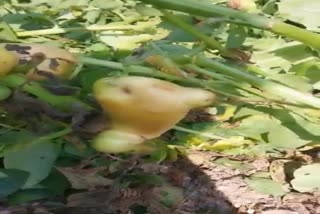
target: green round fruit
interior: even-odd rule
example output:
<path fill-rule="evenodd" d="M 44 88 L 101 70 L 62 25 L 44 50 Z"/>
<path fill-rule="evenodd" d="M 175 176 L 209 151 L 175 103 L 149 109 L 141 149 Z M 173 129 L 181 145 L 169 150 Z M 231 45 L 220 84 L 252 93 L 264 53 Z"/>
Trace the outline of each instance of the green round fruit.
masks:
<path fill-rule="evenodd" d="M 11 91 L 8 87 L 0 85 L 0 101 L 7 99 L 11 94 Z"/>
<path fill-rule="evenodd" d="M 142 137 L 138 135 L 124 132 L 116 130 L 109 130 L 102 132 L 94 139 L 93 139 L 92 143 L 92 147 L 96 149 L 97 151 L 105 153 L 123 153 L 135 151 L 139 150 L 140 148 L 141 143 L 143 143 L 145 139 Z"/>

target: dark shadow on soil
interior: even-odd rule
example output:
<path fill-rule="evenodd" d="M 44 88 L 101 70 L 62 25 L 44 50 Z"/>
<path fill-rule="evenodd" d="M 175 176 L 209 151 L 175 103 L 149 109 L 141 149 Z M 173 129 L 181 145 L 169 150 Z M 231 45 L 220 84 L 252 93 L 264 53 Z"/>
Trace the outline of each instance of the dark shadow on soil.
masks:
<path fill-rule="evenodd" d="M 193 161 L 185 157 L 172 162 L 161 164 L 146 163 L 139 158 L 124 161 L 118 171 L 113 174 L 109 174 L 108 178 L 114 177 L 114 185 L 107 188 L 103 187 L 93 190 L 86 190 L 82 192 L 71 194 L 60 206 L 56 206 L 52 203 L 48 203 L 48 200 L 37 203 L 31 203 L 27 205 L 9 208 L 0 210 L 0 214 L 22 214 L 41 213 L 64 214 L 125 214 L 134 213 L 141 214 L 145 213 L 158 214 L 164 214 L 168 213 L 177 214 L 189 214 L 193 213 L 200 214 L 233 214 L 237 212 L 224 194 L 217 190 L 215 183 L 204 171 L 205 165 L 201 159 L 193 158 Z M 155 189 L 165 186 L 176 192 L 182 193 L 180 199 L 170 206 L 166 206 L 165 200 L 161 201 L 159 195 L 155 195 Z M 152 181 L 152 175 L 157 175 L 163 179 L 158 186 L 155 181 L 149 182 L 146 180 L 142 182 L 132 182 L 129 186 L 123 187 L 117 184 L 123 183 L 127 180 L 135 177 L 143 180 L 149 176 Z"/>

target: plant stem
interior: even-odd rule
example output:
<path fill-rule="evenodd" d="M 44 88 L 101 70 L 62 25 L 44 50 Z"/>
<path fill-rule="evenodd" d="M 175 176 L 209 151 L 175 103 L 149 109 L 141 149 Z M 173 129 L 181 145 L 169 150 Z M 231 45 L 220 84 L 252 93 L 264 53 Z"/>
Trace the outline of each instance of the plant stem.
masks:
<path fill-rule="evenodd" d="M 263 90 L 268 93 L 279 96 L 283 99 L 287 99 L 292 102 L 293 100 L 295 103 L 307 105 L 316 108 L 320 109 L 320 99 L 315 97 L 310 94 L 300 92 L 294 89 L 274 82 L 264 79 L 259 78 L 244 71 L 239 70 L 225 65 L 219 62 L 206 58 L 202 56 L 198 56 L 196 59 L 196 63 L 200 66 L 207 67 L 215 70 L 221 73 L 224 73 L 237 79 L 245 81 Z"/>
<path fill-rule="evenodd" d="M 132 74 L 138 74 L 143 75 L 152 76 L 165 79 L 171 81 L 181 82 L 181 83 L 194 85 L 199 87 L 203 87 L 216 93 L 227 97 L 231 97 L 237 99 L 238 99 L 238 97 L 234 95 L 227 93 L 221 91 L 211 86 L 210 87 L 207 85 L 207 81 L 198 79 L 196 78 L 184 78 L 170 74 L 159 71 L 152 68 L 137 65 L 125 66 L 121 63 L 110 61 L 91 58 L 90 57 L 80 56 L 79 58 L 82 64 L 88 64 L 97 65 L 113 69 L 119 70 Z M 190 60 L 188 59 L 190 58 L 186 59 L 184 60 Z"/>
<path fill-rule="evenodd" d="M 214 72 L 203 69 L 195 65 L 189 64 L 190 65 L 186 65 L 186 68 L 196 72 L 199 73 L 203 74 L 210 77 L 221 80 L 242 90 L 252 94 L 261 98 L 263 98 L 267 99 L 267 98 L 264 94 L 260 92 L 260 94 L 258 91 L 251 88 L 245 87 L 245 85 L 227 78 L 223 77 L 223 75 L 218 74 Z"/>
<path fill-rule="evenodd" d="M 95 65 L 106 67 L 113 69 L 123 70 L 124 69 L 124 65 L 121 63 L 110 61 L 97 59 L 89 57 L 84 56 L 80 56 L 78 57 L 80 61 L 80 62 L 84 64 Z"/>
<path fill-rule="evenodd" d="M 262 89 L 271 94 L 284 98 L 294 98 L 291 100 L 299 101 L 298 107 L 301 107 L 300 104 L 307 105 L 317 108 L 320 108 L 320 100 L 315 97 L 311 95 L 302 93 L 293 89 L 287 87 L 270 81 L 259 78 L 250 74 L 225 65 L 203 57 L 196 57 L 195 60 L 198 65 L 208 67 L 216 70 L 222 73 L 225 73 L 233 78 L 242 80 Z M 224 92 L 216 88 L 212 84 L 208 84 L 208 81 L 195 78 L 185 78 L 166 73 L 147 67 L 137 65 L 125 66 L 121 63 L 97 59 L 92 58 L 88 57 L 80 57 L 82 63 L 87 64 L 92 64 L 119 70 L 127 72 L 131 74 L 137 74 L 157 77 L 172 81 L 180 82 L 186 84 L 190 84 L 207 89 L 216 93 L 236 100 L 243 103 L 248 102 L 262 102 L 258 101 L 243 100 L 235 95 Z M 295 105 L 295 103 L 278 100 L 271 100 L 272 102 L 281 104 L 286 105 Z M 184 58 L 184 63 L 192 60 L 188 58 Z M 210 71 L 202 72 L 202 73 L 208 75 Z M 258 96 L 266 97 L 260 94 Z M 210 76 L 213 77 L 213 74 Z M 246 89 L 241 88 L 242 90 Z M 294 96 L 298 95 L 298 97 Z"/>
<path fill-rule="evenodd" d="M 237 53 L 227 49 L 218 41 L 213 38 L 206 35 L 189 24 L 180 19 L 179 17 L 171 13 L 164 10 L 162 10 L 163 16 L 164 14 L 163 19 L 173 24 L 189 33 L 193 36 L 204 42 L 208 48 L 218 50 L 222 56 L 228 57 L 231 58 L 238 59 Z M 260 69 L 260 68 L 255 65 L 251 64 L 247 65 L 246 66 L 249 71 L 257 73 L 261 75 L 266 76 L 266 73 Z"/>
<path fill-rule="evenodd" d="M 34 143 L 38 143 L 46 141 L 49 141 L 57 138 L 62 137 L 66 135 L 71 133 L 73 131 L 72 128 L 66 128 L 66 129 L 56 132 L 52 133 L 39 137 L 32 142 Z"/>
<path fill-rule="evenodd" d="M 237 19 L 250 26 L 271 31 L 278 34 L 297 40 L 317 49 L 320 48 L 320 35 L 282 22 L 277 20 L 273 20 L 263 16 L 259 15 L 252 14 L 213 4 L 209 2 L 194 0 L 140 0 L 140 1 L 151 4 L 158 7 L 165 9 L 169 9 L 188 13 L 194 15 L 206 17 L 210 17 L 218 15 L 227 17 L 233 19 Z M 228 19 L 225 20 L 228 21 Z"/>
<path fill-rule="evenodd" d="M 171 13 L 164 10 L 162 10 L 163 16 L 164 14 L 163 19 L 180 28 L 189 33 L 198 39 L 204 42 L 208 48 L 212 49 L 217 50 L 223 55 L 226 56 L 230 56 L 231 54 L 231 52 L 224 47 L 223 46 L 221 43 L 213 38 L 206 35 L 191 25 L 185 22 L 177 16 Z"/>
<path fill-rule="evenodd" d="M 30 82 L 22 75 L 16 74 L 12 74 L 1 78 L 0 81 L 2 84 L 12 88 L 17 88 L 21 87 L 21 91 L 22 90 L 33 95 L 46 102 L 54 106 L 58 107 L 62 109 L 69 109 L 73 105 L 81 105 L 79 106 L 86 108 L 84 109 L 89 109 L 93 108 L 74 97 L 70 96 L 60 96 L 52 94 L 41 86 L 39 83 L 30 81 Z"/>
<path fill-rule="evenodd" d="M 320 47 L 320 35 L 303 29 L 295 26 L 284 23 L 280 21 L 273 21 L 275 22 L 270 22 L 270 27 L 274 33 L 292 38 L 303 43 L 308 45 L 314 48 L 319 49 Z"/>
<path fill-rule="evenodd" d="M 267 18 L 261 16 L 249 14 L 244 12 L 225 7 L 217 5 L 214 5 L 208 1 L 186 0 L 140 0 L 140 1 L 154 5 L 164 9 L 168 9 L 185 12 L 191 14 L 201 16 L 205 16 L 210 17 L 214 16 L 219 15 L 235 18 L 246 21 L 252 26 L 259 28 L 263 26 L 267 28 L 266 23 Z"/>

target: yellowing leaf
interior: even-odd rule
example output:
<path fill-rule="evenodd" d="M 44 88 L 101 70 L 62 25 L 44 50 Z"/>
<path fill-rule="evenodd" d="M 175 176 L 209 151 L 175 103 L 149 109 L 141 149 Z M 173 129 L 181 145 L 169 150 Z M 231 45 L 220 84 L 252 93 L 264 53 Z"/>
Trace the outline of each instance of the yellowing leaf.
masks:
<path fill-rule="evenodd" d="M 231 105 L 227 106 L 223 114 L 221 115 L 217 115 L 216 118 L 218 121 L 226 121 L 230 119 L 232 117 L 233 117 L 237 109 L 237 107 L 235 106 L 229 106 Z"/>
<path fill-rule="evenodd" d="M 320 1 L 318 0 L 281 0 L 278 5 L 278 9 L 279 13 L 282 17 L 298 23 L 302 24 L 308 28 L 310 30 L 320 31 L 319 30 L 320 22 L 319 24 L 320 17 Z"/>
<path fill-rule="evenodd" d="M 220 140 L 212 144 L 206 143 L 203 144 L 198 147 L 206 149 L 208 150 L 221 151 L 222 151 L 238 147 L 245 145 L 252 144 L 252 142 L 248 140 L 245 140 L 244 137 L 236 136 L 237 137 L 232 137 L 228 139 L 222 140 Z"/>

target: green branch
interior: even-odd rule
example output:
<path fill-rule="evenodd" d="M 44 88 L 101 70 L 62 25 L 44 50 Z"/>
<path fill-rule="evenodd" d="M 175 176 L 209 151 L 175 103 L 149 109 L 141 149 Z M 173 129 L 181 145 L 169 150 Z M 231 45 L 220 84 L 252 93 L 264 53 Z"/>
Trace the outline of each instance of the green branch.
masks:
<path fill-rule="evenodd" d="M 307 105 L 316 108 L 320 109 L 320 99 L 315 97 L 308 93 L 303 93 L 292 88 L 264 79 L 258 77 L 250 74 L 244 71 L 239 70 L 235 68 L 230 67 L 219 62 L 200 56 L 196 58 L 196 64 L 200 66 L 210 68 L 221 73 L 223 73 L 236 79 L 247 82 L 254 86 L 259 88 L 266 92 L 280 97 L 284 100 L 288 100 L 290 102 L 294 102 L 298 104 Z"/>
<path fill-rule="evenodd" d="M 161 8 L 174 10 L 188 13 L 194 15 L 205 17 L 210 17 L 218 15 L 233 19 L 239 20 L 240 21 L 247 25 L 257 28 L 268 30 L 281 35 L 294 39 L 312 47 L 317 49 L 320 48 L 320 35 L 282 22 L 278 20 L 274 20 L 260 15 L 251 14 L 226 7 L 215 5 L 209 2 L 194 0 L 139 0 L 145 3 L 148 3 Z"/>
<path fill-rule="evenodd" d="M 177 16 L 171 13 L 164 10 L 160 11 L 162 12 L 164 16 L 162 18 L 165 20 L 178 27 L 189 33 L 198 39 L 204 42 L 209 49 L 218 50 L 222 55 L 227 56 L 231 56 L 232 54 L 231 52 L 224 47 L 223 46 L 221 43 L 213 38 L 206 35 L 202 33 L 202 32 L 195 28 L 191 25 L 185 22 Z"/>
<path fill-rule="evenodd" d="M 60 96 L 52 94 L 41 86 L 40 84 L 36 82 L 29 81 L 22 75 L 16 74 L 12 74 L 1 78 L 0 81 L 1 84 L 11 88 L 19 88 L 23 91 L 33 95 L 39 98 L 39 99 L 59 108 L 64 109 L 70 109 L 70 107 L 74 105 L 78 105 L 86 109 L 90 109 L 93 107 L 91 107 L 85 103 L 84 103 L 80 100 L 72 96 Z"/>
<path fill-rule="evenodd" d="M 292 103 L 292 100 L 299 102 L 297 106 L 304 105 L 320 108 L 320 100 L 309 94 L 304 94 L 291 88 L 254 76 L 250 74 L 203 57 L 196 57 L 195 62 L 200 66 L 204 66 L 225 74 L 227 76 L 242 80 L 267 92 L 273 95 L 280 96 L 284 100 L 275 100 L 267 98 L 269 101 L 280 104 L 287 105 L 296 105 L 296 103 Z M 177 76 L 159 71 L 152 68 L 137 65 L 125 66 L 121 63 L 103 60 L 95 59 L 87 57 L 80 57 L 84 60 L 81 62 L 85 64 L 87 63 L 120 70 L 131 74 L 135 74 L 147 76 L 151 76 L 190 85 L 190 84 L 195 86 L 204 88 L 226 97 L 234 99 L 240 103 L 260 102 L 262 101 L 247 100 L 243 99 L 238 96 L 221 91 L 221 88 L 216 88 L 206 80 L 188 77 L 186 78 Z M 261 93 L 257 94 L 255 91 L 242 87 L 241 84 L 233 84 L 241 89 L 261 97 L 265 99 L 266 95 Z M 197 69 L 194 71 L 216 78 L 219 76 L 212 74 L 210 75 L 210 71 L 200 70 L 202 69 Z M 191 62 L 190 58 L 185 58 L 183 62 L 187 63 L 187 61 Z M 285 101 L 286 98 L 292 98 L 289 102 Z M 230 82 L 225 81 L 225 82 L 230 84 Z"/>
<path fill-rule="evenodd" d="M 64 129 L 60 131 L 55 132 L 42 136 L 39 137 L 32 141 L 34 143 L 38 143 L 50 141 L 60 137 L 62 137 L 69 134 L 73 132 L 72 128 L 67 128 L 65 129 Z"/>

